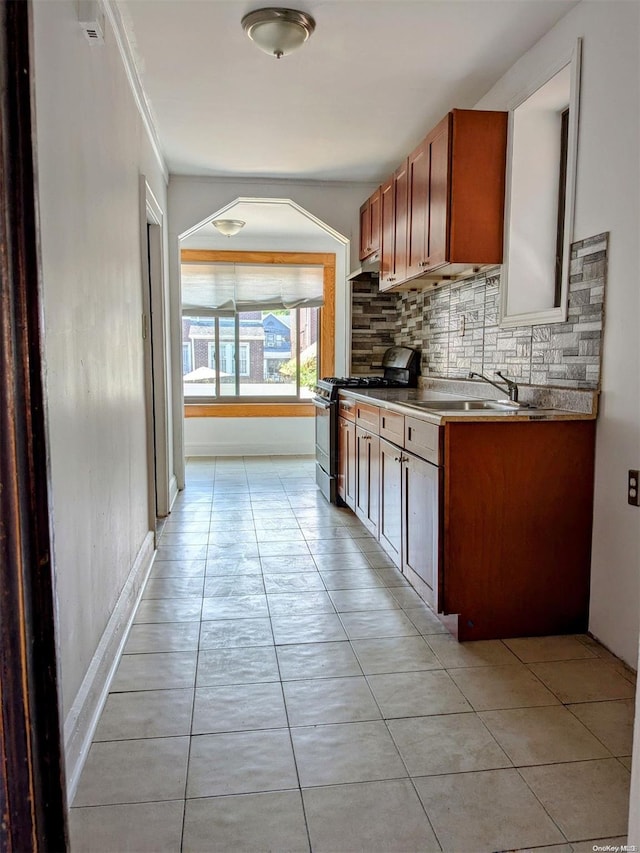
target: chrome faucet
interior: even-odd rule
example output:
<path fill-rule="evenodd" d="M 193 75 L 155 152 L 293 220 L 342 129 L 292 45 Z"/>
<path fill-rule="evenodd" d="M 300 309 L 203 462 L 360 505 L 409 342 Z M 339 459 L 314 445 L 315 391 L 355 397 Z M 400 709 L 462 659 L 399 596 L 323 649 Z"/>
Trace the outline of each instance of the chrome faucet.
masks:
<path fill-rule="evenodd" d="M 509 398 L 512 402 L 518 402 L 518 391 L 519 391 L 517 383 L 507 377 L 500 371 L 496 371 L 496 375 L 502 379 L 506 385 Z M 469 374 L 469 378 L 477 377 L 491 385 L 503 393 L 504 388 L 481 374 L 471 371 Z"/>

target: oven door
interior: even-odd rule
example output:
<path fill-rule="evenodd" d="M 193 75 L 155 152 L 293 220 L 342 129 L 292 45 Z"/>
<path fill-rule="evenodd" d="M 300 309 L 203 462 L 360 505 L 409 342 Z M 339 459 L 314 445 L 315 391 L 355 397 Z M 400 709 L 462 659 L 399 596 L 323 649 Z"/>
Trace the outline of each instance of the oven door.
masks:
<path fill-rule="evenodd" d="M 336 503 L 337 473 L 337 401 L 330 401 L 315 397 L 313 401 L 315 408 L 315 437 L 316 459 L 316 481 L 327 500 Z"/>

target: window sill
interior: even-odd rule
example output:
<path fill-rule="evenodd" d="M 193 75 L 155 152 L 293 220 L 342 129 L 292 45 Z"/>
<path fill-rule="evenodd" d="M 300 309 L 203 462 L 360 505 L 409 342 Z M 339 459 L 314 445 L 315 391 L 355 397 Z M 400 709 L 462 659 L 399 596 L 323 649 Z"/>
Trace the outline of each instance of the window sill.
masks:
<path fill-rule="evenodd" d="M 313 417 L 315 412 L 313 402 L 294 402 L 292 403 L 204 403 L 198 404 L 186 403 L 184 407 L 185 418 L 202 417 L 235 417 L 239 418 L 246 417 Z"/>

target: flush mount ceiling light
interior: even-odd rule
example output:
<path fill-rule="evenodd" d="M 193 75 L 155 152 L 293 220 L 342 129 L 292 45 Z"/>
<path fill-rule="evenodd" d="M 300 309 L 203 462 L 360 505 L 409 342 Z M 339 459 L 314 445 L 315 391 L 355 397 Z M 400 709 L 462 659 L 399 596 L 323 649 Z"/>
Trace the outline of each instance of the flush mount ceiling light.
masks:
<path fill-rule="evenodd" d="M 283 8 L 263 8 L 247 14 L 242 20 L 242 26 L 249 38 L 253 40 L 260 49 L 278 59 L 299 48 L 309 37 L 315 29 L 315 20 L 309 15 L 299 11 Z"/>
<path fill-rule="evenodd" d="M 229 237 L 236 235 L 245 225 L 245 221 L 232 219 L 218 219 L 212 221 L 212 225 L 223 235 Z"/>

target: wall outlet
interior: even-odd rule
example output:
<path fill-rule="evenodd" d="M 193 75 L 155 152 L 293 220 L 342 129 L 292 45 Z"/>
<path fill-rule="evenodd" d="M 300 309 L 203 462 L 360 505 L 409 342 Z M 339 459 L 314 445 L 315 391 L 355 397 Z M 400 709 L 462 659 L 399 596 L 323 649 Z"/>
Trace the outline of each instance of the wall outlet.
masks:
<path fill-rule="evenodd" d="M 640 490 L 639 485 L 640 475 L 640 471 L 636 470 L 628 470 L 628 504 L 635 506 L 640 506 Z"/>

